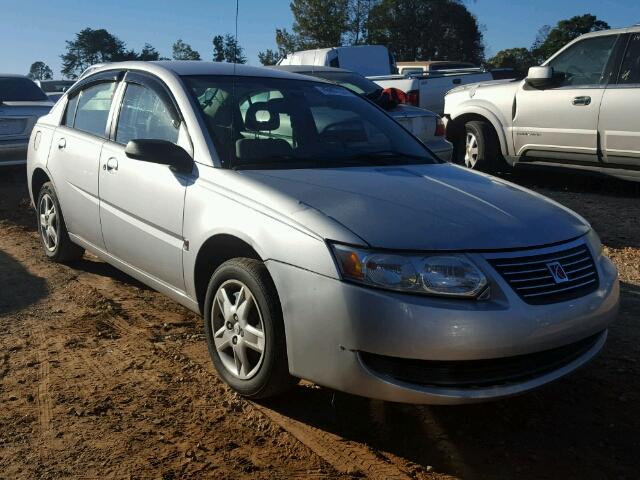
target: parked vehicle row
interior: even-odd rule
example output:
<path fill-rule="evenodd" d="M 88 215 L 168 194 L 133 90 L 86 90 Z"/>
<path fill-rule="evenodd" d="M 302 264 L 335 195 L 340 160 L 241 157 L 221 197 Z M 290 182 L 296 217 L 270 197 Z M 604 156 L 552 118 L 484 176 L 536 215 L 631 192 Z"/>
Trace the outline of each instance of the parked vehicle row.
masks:
<path fill-rule="evenodd" d="M 23 75 L 0 74 L 0 166 L 18 165 L 26 163 L 27 149 L 31 132 L 39 116 L 48 113 L 53 103 L 33 81 Z"/>
<path fill-rule="evenodd" d="M 69 88 L 76 82 L 73 80 L 36 80 L 36 84 L 44 91 L 51 101 L 56 102 L 68 88 Z"/>
<path fill-rule="evenodd" d="M 329 67 L 303 65 L 299 66 L 290 65 L 273 67 L 278 69 L 324 79 L 343 86 L 372 101 L 388 112 L 397 121 L 419 139 L 441 159 L 447 161 L 451 161 L 453 146 L 445 138 L 445 130 L 443 121 L 439 116 L 430 111 L 404 104 L 404 98 L 399 100 L 398 96 L 404 96 L 403 92 L 388 91 L 366 78 L 357 73 L 348 70 Z"/>
<path fill-rule="evenodd" d="M 515 395 L 557 379 L 585 364 L 601 350 L 619 305 L 617 270 L 604 255 L 597 235 L 583 218 L 549 200 L 507 182 L 442 161 L 382 110 L 351 90 L 331 82 L 278 70 L 218 62 L 118 62 L 98 67 L 78 81 L 35 126 L 29 146 L 27 177 L 44 251 L 54 261 L 73 261 L 87 250 L 205 317 L 204 330 L 213 362 L 221 378 L 242 395 L 256 399 L 281 393 L 302 378 L 336 389 L 380 399 L 417 403 L 466 403 Z"/>
<path fill-rule="evenodd" d="M 639 178 L 640 172 L 640 41 L 640 25 L 629 28 L 602 31 L 586 34 L 568 44 L 539 67 L 532 67 L 524 81 L 491 82 L 462 86 L 450 91 L 446 97 L 445 114 L 449 139 L 456 145 L 456 160 L 470 168 L 489 172 L 521 164 L 559 166 L 596 171 L 623 178 Z"/>
<path fill-rule="evenodd" d="M 493 79 L 491 73 L 479 67 L 471 68 L 463 62 L 400 62 L 399 67 L 386 47 L 378 45 L 360 45 L 310 50 L 291 53 L 279 61 L 278 65 L 293 65 L 324 66 L 351 70 L 369 78 L 383 88 L 395 88 L 405 93 L 408 104 L 442 114 L 444 109 L 444 94 L 455 86 Z M 400 69 L 400 74 L 394 73 Z"/>

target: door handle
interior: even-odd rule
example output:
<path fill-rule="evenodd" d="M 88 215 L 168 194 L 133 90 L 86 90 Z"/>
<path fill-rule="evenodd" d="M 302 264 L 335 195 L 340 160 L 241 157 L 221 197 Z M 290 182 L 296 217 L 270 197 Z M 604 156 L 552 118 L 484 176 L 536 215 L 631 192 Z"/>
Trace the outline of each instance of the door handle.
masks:
<path fill-rule="evenodd" d="M 103 168 L 110 172 L 113 172 L 118 170 L 118 162 L 116 158 L 112 157 L 107 160 L 107 161 Z"/>
<path fill-rule="evenodd" d="M 58 142 L 58 149 L 64 149 L 66 146 L 66 139 L 64 138 L 60 138 Z"/>
<path fill-rule="evenodd" d="M 578 96 L 573 98 L 572 104 L 575 106 L 586 106 L 590 104 L 591 102 L 591 97 L 589 96 Z"/>

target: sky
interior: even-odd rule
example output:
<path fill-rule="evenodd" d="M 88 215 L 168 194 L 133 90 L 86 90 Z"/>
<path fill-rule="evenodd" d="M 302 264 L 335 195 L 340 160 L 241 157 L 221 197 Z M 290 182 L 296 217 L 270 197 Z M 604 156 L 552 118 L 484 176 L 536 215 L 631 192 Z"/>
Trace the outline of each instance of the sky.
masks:
<path fill-rule="evenodd" d="M 164 56 L 171 57 L 171 45 L 179 38 L 200 52 L 203 59 L 211 59 L 213 47 L 211 41 L 214 35 L 235 31 L 235 0 L 111 0 L 98 2 L 90 0 L 0 0 L 0 73 L 27 73 L 32 62 L 42 60 L 54 70 L 54 78 L 59 78 L 61 65 L 60 56 L 65 50 L 65 40 L 73 40 L 76 33 L 86 27 L 104 28 L 124 41 L 128 47 L 139 51 L 147 41 Z M 503 48 L 529 47 L 534 41 L 539 28 L 545 24 L 554 25 L 560 20 L 589 12 L 606 21 L 613 28 L 640 23 L 640 0 L 469 0 L 465 3 L 481 23 L 488 58 Z M 259 64 L 256 53 L 267 48 L 275 48 L 274 31 L 279 27 L 290 28 L 293 20 L 288 0 L 239 0 L 238 38 L 251 64 Z"/>

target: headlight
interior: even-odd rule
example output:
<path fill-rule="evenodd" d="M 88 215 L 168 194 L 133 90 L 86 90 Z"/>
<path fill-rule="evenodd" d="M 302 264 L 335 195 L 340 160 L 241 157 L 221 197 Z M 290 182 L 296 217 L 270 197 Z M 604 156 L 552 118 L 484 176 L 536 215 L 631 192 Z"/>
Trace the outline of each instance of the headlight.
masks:
<path fill-rule="evenodd" d="M 587 243 L 591 246 L 592 250 L 597 258 L 601 256 L 603 251 L 603 247 L 600 239 L 598 235 L 592 228 L 587 235 Z"/>
<path fill-rule="evenodd" d="M 410 255 L 373 251 L 337 244 L 330 244 L 341 273 L 344 279 L 372 286 L 407 292 L 446 296 L 474 298 L 484 291 L 488 281 L 485 276 L 464 254 L 446 254 Z"/>

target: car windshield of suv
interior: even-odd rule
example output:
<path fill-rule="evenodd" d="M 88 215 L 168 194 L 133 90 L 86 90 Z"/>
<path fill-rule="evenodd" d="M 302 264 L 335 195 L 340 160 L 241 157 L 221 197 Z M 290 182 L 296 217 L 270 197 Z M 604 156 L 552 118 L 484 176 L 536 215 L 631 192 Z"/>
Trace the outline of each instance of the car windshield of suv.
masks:
<path fill-rule="evenodd" d="M 0 77 L 0 101 L 6 102 L 17 101 L 49 101 L 48 97 L 43 92 L 34 82 L 26 78 L 16 77 Z"/>
<path fill-rule="evenodd" d="M 313 168 L 376 165 L 398 165 L 436 163 L 440 162 L 429 150 L 392 119 L 369 102 L 345 88 L 332 84 L 288 79 L 249 77 L 184 76 L 183 79 L 196 100 L 223 167 L 255 169 L 282 168 Z"/>

